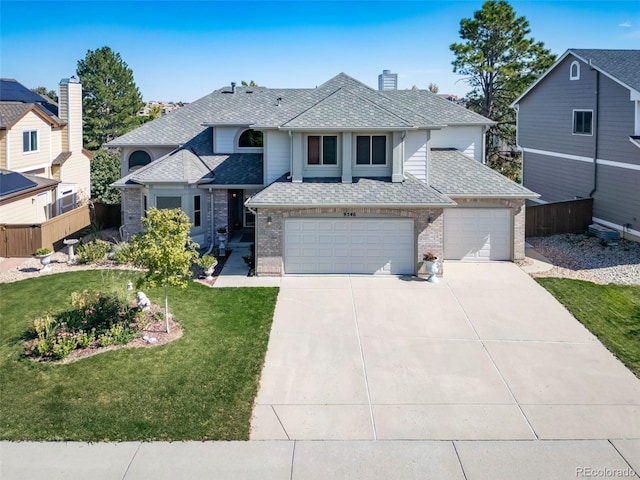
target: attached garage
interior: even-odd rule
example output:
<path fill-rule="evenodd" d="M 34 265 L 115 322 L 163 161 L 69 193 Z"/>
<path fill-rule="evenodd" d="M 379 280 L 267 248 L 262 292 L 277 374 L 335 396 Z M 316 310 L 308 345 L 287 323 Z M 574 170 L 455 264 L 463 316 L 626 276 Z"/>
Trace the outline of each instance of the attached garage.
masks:
<path fill-rule="evenodd" d="M 468 260 L 472 261 L 511 260 L 511 208 L 452 208 L 444 211 L 444 260 Z"/>
<path fill-rule="evenodd" d="M 410 219 L 380 218 L 296 218 L 285 220 L 284 259 L 284 272 L 289 274 L 415 274 L 416 257 L 414 251 L 414 221 Z"/>

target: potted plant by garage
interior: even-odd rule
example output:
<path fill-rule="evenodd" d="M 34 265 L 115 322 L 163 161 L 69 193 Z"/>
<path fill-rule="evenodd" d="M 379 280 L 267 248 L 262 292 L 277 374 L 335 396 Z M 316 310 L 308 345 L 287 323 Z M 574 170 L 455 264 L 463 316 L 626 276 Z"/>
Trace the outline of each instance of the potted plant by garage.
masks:
<path fill-rule="evenodd" d="M 41 273 L 50 271 L 51 269 L 50 265 L 52 252 L 49 248 L 41 247 L 36 250 L 35 255 L 40 261 L 43 267 L 40 271 Z"/>
<path fill-rule="evenodd" d="M 440 268 L 440 264 L 437 256 L 431 252 L 427 252 L 423 255 L 423 259 L 425 263 L 425 269 L 429 276 L 428 281 L 432 283 L 437 283 L 438 281 L 437 274 Z"/>

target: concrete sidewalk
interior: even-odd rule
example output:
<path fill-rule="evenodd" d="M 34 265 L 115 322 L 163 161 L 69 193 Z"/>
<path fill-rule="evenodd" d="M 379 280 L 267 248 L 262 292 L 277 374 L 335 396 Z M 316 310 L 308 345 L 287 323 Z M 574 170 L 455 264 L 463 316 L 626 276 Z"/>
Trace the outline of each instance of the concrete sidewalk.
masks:
<path fill-rule="evenodd" d="M 52 480 L 181 480 L 215 479 L 298 480 L 329 479 L 335 480 L 386 479 L 505 480 L 563 480 L 585 478 L 613 479 L 622 478 L 637 478 L 640 471 L 640 440 L 536 441 L 264 441 L 239 442 L 69 443 L 0 442 L 0 479 L 5 480 L 43 479 Z"/>
<path fill-rule="evenodd" d="M 248 268 L 242 257 L 250 255 L 250 249 L 246 247 L 234 247 L 232 252 L 223 267 L 213 286 L 214 288 L 237 287 L 278 287 L 281 281 L 281 277 L 248 277 Z"/>

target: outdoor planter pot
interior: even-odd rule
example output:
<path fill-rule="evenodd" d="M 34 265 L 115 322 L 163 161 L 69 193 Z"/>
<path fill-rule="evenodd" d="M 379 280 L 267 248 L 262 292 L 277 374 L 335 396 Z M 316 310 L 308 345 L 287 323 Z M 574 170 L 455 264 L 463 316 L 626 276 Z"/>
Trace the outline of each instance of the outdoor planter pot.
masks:
<path fill-rule="evenodd" d="M 53 252 L 49 252 L 49 253 L 38 255 L 36 255 L 43 267 L 39 272 L 41 273 L 46 272 L 44 273 L 51 271 L 50 263 Z"/>

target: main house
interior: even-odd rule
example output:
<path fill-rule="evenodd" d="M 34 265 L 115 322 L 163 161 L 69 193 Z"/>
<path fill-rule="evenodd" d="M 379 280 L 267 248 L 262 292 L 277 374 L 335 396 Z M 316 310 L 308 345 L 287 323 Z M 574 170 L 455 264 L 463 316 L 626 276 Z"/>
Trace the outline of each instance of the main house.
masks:
<path fill-rule="evenodd" d="M 113 185 L 122 190 L 124 229 L 130 234 L 141 231 L 141 218 L 149 208 L 181 208 L 191 216 L 193 238 L 203 246 L 215 241 L 215 229 L 226 225 L 231 230 L 251 227 L 255 232 L 257 275 L 305 273 L 417 274 L 424 254 L 430 252 L 447 260 L 511 260 L 524 258 L 524 201 L 538 196 L 483 165 L 484 133 L 491 121 L 425 90 L 393 90 L 377 91 L 342 73 L 314 89 L 278 89 L 236 86 L 224 87 L 166 116 L 146 124 L 105 145 L 121 148 L 123 177 Z"/>
<path fill-rule="evenodd" d="M 84 194 L 88 197 L 90 190 L 90 153 L 83 149 L 82 130 L 82 86 L 75 78 L 63 79 L 60 84 L 59 105 L 33 92 L 15 80 L 2 78 L 0 85 L 0 222 L 7 224 L 41 223 L 76 207 L 78 196 Z"/>
<path fill-rule="evenodd" d="M 540 202 L 549 202 L 593 197 L 593 221 L 640 238 L 640 50 L 600 50 L 570 49 L 562 55 L 554 65 L 513 103 L 518 112 L 517 129 L 517 143 L 523 154 L 523 181 L 525 186 L 541 194 Z"/>

